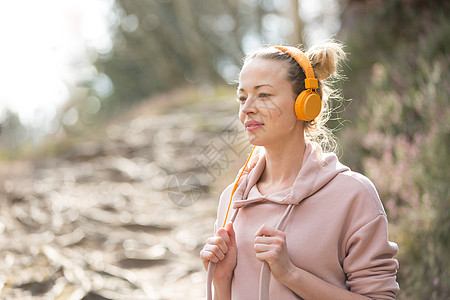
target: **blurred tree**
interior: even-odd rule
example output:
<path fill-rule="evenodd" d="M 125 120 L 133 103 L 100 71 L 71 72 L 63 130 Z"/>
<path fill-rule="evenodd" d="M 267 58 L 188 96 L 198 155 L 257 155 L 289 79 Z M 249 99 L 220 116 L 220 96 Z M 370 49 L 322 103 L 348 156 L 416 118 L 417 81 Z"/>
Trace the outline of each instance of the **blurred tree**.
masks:
<path fill-rule="evenodd" d="M 6 158 L 13 157 L 15 153 L 15 148 L 26 140 L 30 138 L 30 134 L 25 127 L 21 122 L 17 114 L 7 109 L 3 117 L 0 121 L 0 160 L 2 155 L 6 157 Z"/>
<path fill-rule="evenodd" d="M 290 9 L 287 10 L 286 14 L 286 18 L 292 22 L 292 30 L 290 34 L 288 35 L 287 42 L 288 45 L 298 45 L 302 44 L 302 40 L 303 28 L 304 28 L 302 20 L 299 16 L 299 4 L 300 0 L 291 0 L 290 3 Z"/>
<path fill-rule="evenodd" d="M 114 47 L 110 53 L 100 55 L 95 64 L 99 73 L 111 80 L 114 87 L 114 92 L 103 97 L 93 88 L 94 95 L 109 99 L 108 103 L 101 108 L 107 113 L 118 111 L 134 102 L 142 100 L 154 93 L 173 89 L 188 83 L 216 84 L 235 80 L 244 52 L 265 43 L 282 43 L 288 41 L 295 44 L 301 43 L 302 24 L 298 15 L 298 0 L 277 2 L 273 0 L 257 1 L 231 0 L 223 1 L 213 0 L 206 3 L 200 0 L 190 1 L 174 1 L 170 0 L 146 1 L 116 0 L 115 13 L 116 18 L 112 24 L 114 35 Z"/>
<path fill-rule="evenodd" d="M 344 153 L 344 160 L 354 168 L 362 171 L 370 177 L 378 188 L 391 222 L 391 236 L 400 245 L 399 259 L 400 263 L 399 276 L 401 291 L 398 299 L 450 299 L 449 255 L 450 241 L 450 185 L 450 158 L 448 154 L 450 147 L 450 61 L 449 57 L 450 45 L 450 3 L 441 1 L 393 0 L 389 1 L 346 1 L 347 6 L 343 13 L 341 35 L 352 55 L 349 61 L 348 82 L 344 87 L 344 95 L 353 99 L 352 108 L 346 111 L 346 118 L 354 120 L 355 124 L 340 132 L 340 139 L 345 149 L 353 149 Z"/>

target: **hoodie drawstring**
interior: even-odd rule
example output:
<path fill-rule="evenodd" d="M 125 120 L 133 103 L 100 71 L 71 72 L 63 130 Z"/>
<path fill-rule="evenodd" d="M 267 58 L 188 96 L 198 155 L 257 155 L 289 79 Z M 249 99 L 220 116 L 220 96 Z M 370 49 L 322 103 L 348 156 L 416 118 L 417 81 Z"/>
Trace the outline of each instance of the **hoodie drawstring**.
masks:
<path fill-rule="evenodd" d="M 211 261 L 210 260 L 208 264 L 207 277 L 207 300 L 212 300 L 212 285 L 213 275 L 214 275 L 217 264 Z M 230 222 L 233 223 L 236 217 L 239 210 L 239 208 L 237 208 L 231 217 Z"/>
<path fill-rule="evenodd" d="M 269 288 L 271 275 L 271 271 L 269 266 L 267 262 L 264 261 L 262 265 L 260 274 L 259 295 L 259 300 L 269 300 Z M 286 221 L 292 212 L 293 210 L 294 204 L 289 204 L 285 211 L 283 215 L 280 219 L 275 229 L 278 230 L 283 231 L 286 227 L 287 223 Z"/>

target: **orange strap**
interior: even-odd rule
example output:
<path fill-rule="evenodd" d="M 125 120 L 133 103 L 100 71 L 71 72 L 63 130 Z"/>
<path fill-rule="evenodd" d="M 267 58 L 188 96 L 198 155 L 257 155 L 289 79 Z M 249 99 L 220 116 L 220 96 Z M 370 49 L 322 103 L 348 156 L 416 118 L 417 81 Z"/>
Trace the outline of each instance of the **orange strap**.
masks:
<path fill-rule="evenodd" d="M 228 206 L 226 214 L 222 228 L 223 227 L 225 227 L 227 219 L 231 205 L 233 196 L 236 190 L 240 179 L 243 173 L 246 168 L 249 161 L 256 146 L 253 146 L 253 147 L 247 160 L 239 176 L 236 181 L 232 190 L 231 195 Z"/>

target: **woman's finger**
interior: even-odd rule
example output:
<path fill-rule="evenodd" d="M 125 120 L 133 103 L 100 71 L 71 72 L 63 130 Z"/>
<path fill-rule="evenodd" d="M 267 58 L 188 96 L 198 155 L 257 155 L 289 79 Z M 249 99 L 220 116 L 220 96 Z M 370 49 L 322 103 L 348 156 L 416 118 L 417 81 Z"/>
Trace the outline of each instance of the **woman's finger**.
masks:
<path fill-rule="evenodd" d="M 218 245 L 207 244 L 204 248 L 207 251 L 209 251 L 213 253 L 219 260 L 223 260 L 225 258 L 225 254 L 220 248 Z"/>
<path fill-rule="evenodd" d="M 225 257 L 225 255 L 217 245 L 207 244 L 206 244 L 203 249 L 202 248 L 201 255 L 202 259 L 206 260 L 210 260 L 216 263 L 224 259 Z"/>
<path fill-rule="evenodd" d="M 256 236 L 271 236 L 276 234 L 277 230 L 273 229 L 274 228 L 269 227 L 265 224 L 263 224 L 258 230 L 255 235 Z"/>
<path fill-rule="evenodd" d="M 255 242 L 254 247 L 255 252 L 259 253 L 266 252 L 271 250 L 271 246 L 270 244 L 266 244 L 256 243 Z"/>
<path fill-rule="evenodd" d="M 206 243 L 207 244 L 213 245 L 217 245 L 221 250 L 223 253 L 227 253 L 228 251 L 228 247 L 224 239 L 220 236 L 209 237 Z"/>
<path fill-rule="evenodd" d="M 234 226 L 232 222 L 228 223 L 227 223 L 225 227 L 227 234 L 229 238 L 229 243 L 230 247 L 236 247 L 236 239 L 235 235 Z"/>
<path fill-rule="evenodd" d="M 270 236 L 256 236 L 255 239 L 255 243 L 264 244 L 272 244 L 275 240 L 277 238 Z"/>
<path fill-rule="evenodd" d="M 215 236 L 219 236 L 220 237 L 224 240 L 226 244 L 229 244 L 230 241 L 229 234 L 228 234 L 226 229 L 225 228 L 221 228 L 216 232 Z"/>
<path fill-rule="evenodd" d="M 203 248 L 200 252 L 200 256 L 203 262 L 206 263 L 210 261 L 215 262 L 213 263 L 218 263 L 219 261 L 218 257 L 213 253 L 204 249 Z"/>

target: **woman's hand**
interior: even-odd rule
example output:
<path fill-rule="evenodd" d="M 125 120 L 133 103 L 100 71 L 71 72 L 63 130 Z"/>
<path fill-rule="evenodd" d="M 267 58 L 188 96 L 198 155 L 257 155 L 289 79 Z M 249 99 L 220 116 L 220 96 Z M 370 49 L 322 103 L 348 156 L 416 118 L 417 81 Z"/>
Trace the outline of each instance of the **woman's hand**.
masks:
<path fill-rule="evenodd" d="M 269 264 L 272 274 L 276 280 L 282 282 L 284 277 L 292 272 L 296 268 L 291 261 L 288 256 L 286 241 L 286 236 L 284 232 L 270 228 L 264 225 L 256 232 L 255 237 L 254 249 L 256 253 L 256 258 L 261 261 L 265 261 Z"/>
<path fill-rule="evenodd" d="M 203 262 L 205 269 L 207 269 L 209 261 L 217 263 L 217 266 L 214 274 L 213 281 L 216 284 L 224 281 L 230 281 L 232 277 L 234 269 L 235 269 L 237 260 L 237 249 L 236 245 L 235 234 L 232 223 L 228 223 L 224 228 L 220 228 L 213 237 L 208 238 L 206 244 L 200 252 L 200 256 Z"/>

